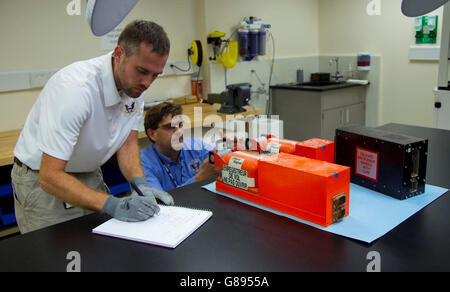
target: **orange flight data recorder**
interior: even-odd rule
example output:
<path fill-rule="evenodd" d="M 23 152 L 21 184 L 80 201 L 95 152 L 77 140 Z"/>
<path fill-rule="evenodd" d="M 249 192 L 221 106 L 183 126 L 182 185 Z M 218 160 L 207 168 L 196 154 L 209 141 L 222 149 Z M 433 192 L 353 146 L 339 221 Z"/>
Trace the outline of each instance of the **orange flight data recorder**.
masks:
<path fill-rule="evenodd" d="M 323 161 L 283 152 L 261 154 L 256 152 L 242 151 L 229 151 L 222 154 L 218 152 L 211 153 L 210 161 L 222 170 L 222 175 L 216 180 L 216 189 L 226 193 L 301 219 L 326 227 L 341 220 L 349 214 L 350 172 L 351 168 Z"/>

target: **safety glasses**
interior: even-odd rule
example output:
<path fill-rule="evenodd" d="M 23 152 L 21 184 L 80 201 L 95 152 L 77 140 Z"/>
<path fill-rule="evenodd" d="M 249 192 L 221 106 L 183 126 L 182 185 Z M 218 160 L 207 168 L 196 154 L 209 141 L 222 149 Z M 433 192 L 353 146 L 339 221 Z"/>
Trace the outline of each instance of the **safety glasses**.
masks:
<path fill-rule="evenodd" d="M 183 121 L 181 121 L 177 123 L 168 123 L 160 126 L 156 129 L 160 129 L 160 128 L 167 131 L 173 131 L 177 129 L 178 127 L 179 129 L 183 128 Z"/>

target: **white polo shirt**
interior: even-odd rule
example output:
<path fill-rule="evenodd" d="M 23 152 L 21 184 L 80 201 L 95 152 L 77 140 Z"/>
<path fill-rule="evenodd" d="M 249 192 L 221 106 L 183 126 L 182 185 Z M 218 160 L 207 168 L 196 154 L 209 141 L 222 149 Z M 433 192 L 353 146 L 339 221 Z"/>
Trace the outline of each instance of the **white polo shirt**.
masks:
<path fill-rule="evenodd" d="M 23 163 L 35 170 L 39 170 L 43 152 L 51 156 L 68 162 L 65 171 L 77 173 L 94 171 L 112 157 L 123 144 L 132 130 L 138 131 L 142 120 L 144 103 L 142 94 L 139 98 L 132 98 L 118 92 L 113 77 L 111 57 L 112 53 L 100 57 L 72 64 L 58 71 L 46 84 L 28 116 L 24 127 L 14 150 L 14 155 Z"/>

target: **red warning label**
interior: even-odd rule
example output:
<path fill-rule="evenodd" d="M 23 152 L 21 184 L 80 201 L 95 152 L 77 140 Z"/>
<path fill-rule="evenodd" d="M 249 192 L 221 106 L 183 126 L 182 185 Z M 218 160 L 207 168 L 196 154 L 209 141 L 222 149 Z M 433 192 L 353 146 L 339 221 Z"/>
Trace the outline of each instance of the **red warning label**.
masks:
<path fill-rule="evenodd" d="M 356 154 L 355 165 L 356 163 L 355 172 L 356 174 L 368 179 L 375 181 L 379 180 L 378 179 L 378 171 L 379 153 L 375 152 L 365 149 L 357 147 L 356 150 Z"/>

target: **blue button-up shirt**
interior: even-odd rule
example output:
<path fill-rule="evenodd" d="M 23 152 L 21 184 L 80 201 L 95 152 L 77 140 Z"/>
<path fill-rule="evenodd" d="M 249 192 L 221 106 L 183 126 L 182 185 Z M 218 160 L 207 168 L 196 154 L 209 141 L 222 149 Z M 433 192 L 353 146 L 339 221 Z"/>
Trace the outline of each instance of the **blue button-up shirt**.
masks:
<path fill-rule="evenodd" d="M 185 138 L 177 163 L 175 162 L 161 153 L 154 144 L 151 145 L 146 148 L 141 150 L 141 159 L 146 178 L 149 185 L 158 189 L 165 191 L 190 184 L 195 182 L 194 176 L 200 171 L 203 161 L 209 156 L 209 152 L 215 150 L 210 145 L 204 144 L 201 140 L 193 138 Z M 167 168 L 167 171 L 164 166 L 164 164 Z"/>

